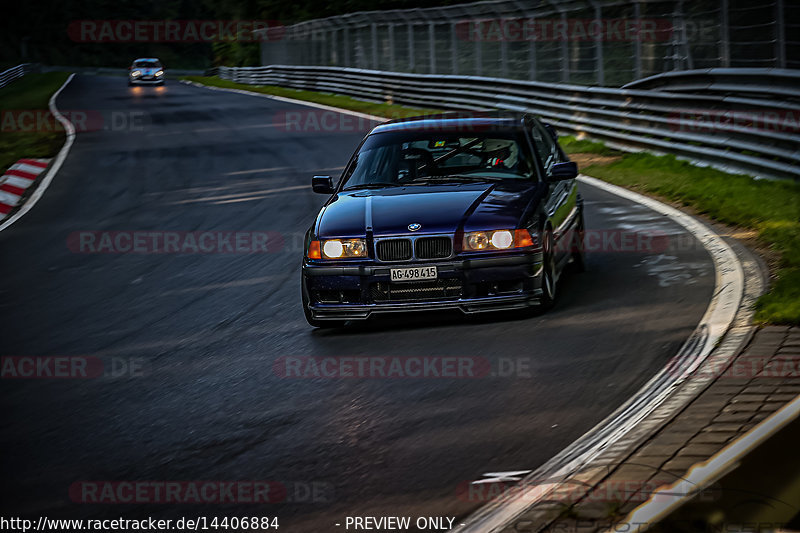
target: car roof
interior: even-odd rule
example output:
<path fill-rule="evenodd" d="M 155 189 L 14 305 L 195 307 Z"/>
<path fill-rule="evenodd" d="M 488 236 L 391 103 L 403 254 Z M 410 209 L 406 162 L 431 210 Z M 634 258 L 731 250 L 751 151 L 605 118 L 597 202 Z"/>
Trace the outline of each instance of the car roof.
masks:
<path fill-rule="evenodd" d="M 483 112 L 462 111 L 418 116 L 392 120 L 375 127 L 371 133 L 381 133 L 393 131 L 442 131 L 459 130 L 468 131 L 473 130 L 478 131 L 487 129 L 495 131 L 500 130 L 522 130 L 525 118 L 532 117 L 529 114 L 499 111 Z"/>

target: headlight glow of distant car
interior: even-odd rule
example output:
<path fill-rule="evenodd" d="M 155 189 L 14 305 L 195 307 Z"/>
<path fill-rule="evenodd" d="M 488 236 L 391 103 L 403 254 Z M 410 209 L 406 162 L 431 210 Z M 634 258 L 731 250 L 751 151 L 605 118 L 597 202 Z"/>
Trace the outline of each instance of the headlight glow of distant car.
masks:
<path fill-rule="evenodd" d="M 329 259 L 352 258 L 367 257 L 366 243 L 365 239 L 332 239 L 322 241 L 322 257 Z"/>
<path fill-rule="evenodd" d="M 155 75 L 157 77 L 163 76 L 164 72 L 161 70 L 160 70 L 156 72 Z"/>
<path fill-rule="evenodd" d="M 482 251 L 501 250 L 534 246 L 535 242 L 530 233 L 527 229 L 518 229 L 514 230 L 506 229 L 500 230 L 470 232 L 464 234 L 463 247 L 464 251 Z"/>
<path fill-rule="evenodd" d="M 135 78 L 141 76 L 141 71 L 135 70 L 131 72 L 131 76 Z"/>

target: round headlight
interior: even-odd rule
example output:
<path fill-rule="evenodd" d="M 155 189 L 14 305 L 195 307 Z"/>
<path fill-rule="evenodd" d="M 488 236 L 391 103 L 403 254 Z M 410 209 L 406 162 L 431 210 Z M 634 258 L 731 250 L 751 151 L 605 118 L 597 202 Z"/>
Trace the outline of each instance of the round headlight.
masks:
<path fill-rule="evenodd" d="M 488 239 L 486 234 L 482 232 L 476 232 L 468 235 L 468 244 L 470 249 L 476 250 L 486 248 L 488 245 Z"/>
<path fill-rule="evenodd" d="M 340 240 L 329 240 L 324 242 L 323 251 L 326 256 L 332 258 L 340 258 L 343 254 L 344 248 Z"/>
<path fill-rule="evenodd" d="M 506 249 L 510 247 L 513 243 L 513 236 L 511 232 L 507 230 L 501 230 L 493 232 L 491 239 L 491 243 L 495 248 L 502 249 Z"/>

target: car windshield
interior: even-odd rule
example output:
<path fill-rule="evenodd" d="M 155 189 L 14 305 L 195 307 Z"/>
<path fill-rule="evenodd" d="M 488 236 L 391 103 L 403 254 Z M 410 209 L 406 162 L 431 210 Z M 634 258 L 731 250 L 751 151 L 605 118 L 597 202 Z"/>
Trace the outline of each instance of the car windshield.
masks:
<path fill-rule="evenodd" d="M 160 62 L 156 61 L 148 60 L 143 61 L 134 61 L 134 67 L 141 68 L 160 68 L 161 66 Z"/>
<path fill-rule="evenodd" d="M 530 154 L 522 134 L 514 131 L 458 132 L 418 132 L 389 132 L 373 134 L 365 142 L 348 166 L 345 176 L 344 188 L 441 183 L 446 182 L 487 181 L 509 179 L 531 179 Z"/>

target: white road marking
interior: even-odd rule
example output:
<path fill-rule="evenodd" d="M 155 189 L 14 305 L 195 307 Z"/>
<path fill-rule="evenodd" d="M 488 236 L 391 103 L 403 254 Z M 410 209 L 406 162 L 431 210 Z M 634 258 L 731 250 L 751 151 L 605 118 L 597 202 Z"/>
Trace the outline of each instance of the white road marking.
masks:
<path fill-rule="evenodd" d="M 231 176 L 251 174 L 257 173 L 268 172 L 272 172 L 282 170 L 288 170 L 292 167 L 282 167 L 275 167 L 255 169 L 229 172 L 222 175 Z"/>
<path fill-rule="evenodd" d="M 219 283 L 209 284 L 201 286 L 170 290 L 162 292 L 159 296 L 164 296 L 174 294 L 181 294 L 195 292 L 203 292 L 218 289 L 223 289 L 267 284 L 283 276 L 271 275 L 261 277 L 245 279 Z"/>
<path fill-rule="evenodd" d="M 677 284 L 693 284 L 697 282 L 696 277 L 703 277 L 709 274 L 709 268 L 707 264 L 702 262 L 680 262 L 676 256 L 664 254 L 646 256 L 642 261 L 634 266 L 634 268 L 643 267 L 649 276 L 655 276 L 659 281 L 659 286 L 666 287 Z"/>
<path fill-rule="evenodd" d="M 210 202 L 222 200 L 229 200 L 229 202 L 242 201 L 249 199 L 259 199 L 276 193 L 311 188 L 307 185 L 298 185 L 296 186 L 285 187 L 270 189 L 265 189 L 253 191 L 248 191 L 232 194 L 198 198 L 188 199 L 169 203 L 169 205 L 177 205 L 193 203 Z M 219 204 L 224 202 L 215 202 Z"/>
<path fill-rule="evenodd" d="M 164 136 L 173 135 L 181 135 L 186 133 L 183 131 L 167 131 L 169 132 L 148 133 L 147 136 L 150 137 Z"/>
<path fill-rule="evenodd" d="M 483 478 L 479 480 L 471 482 L 471 484 L 478 484 L 497 483 L 522 480 L 522 476 L 531 473 L 531 470 L 521 470 L 517 471 L 483 473 Z"/>
<path fill-rule="evenodd" d="M 290 98 L 272 95 L 239 89 L 226 88 L 204 85 L 200 83 L 191 81 L 181 80 L 182 83 L 212 90 L 235 93 L 244 95 L 264 98 L 320 109 L 332 111 L 338 113 L 354 116 L 381 123 L 390 120 L 387 118 L 368 114 L 322 104 Z"/>

